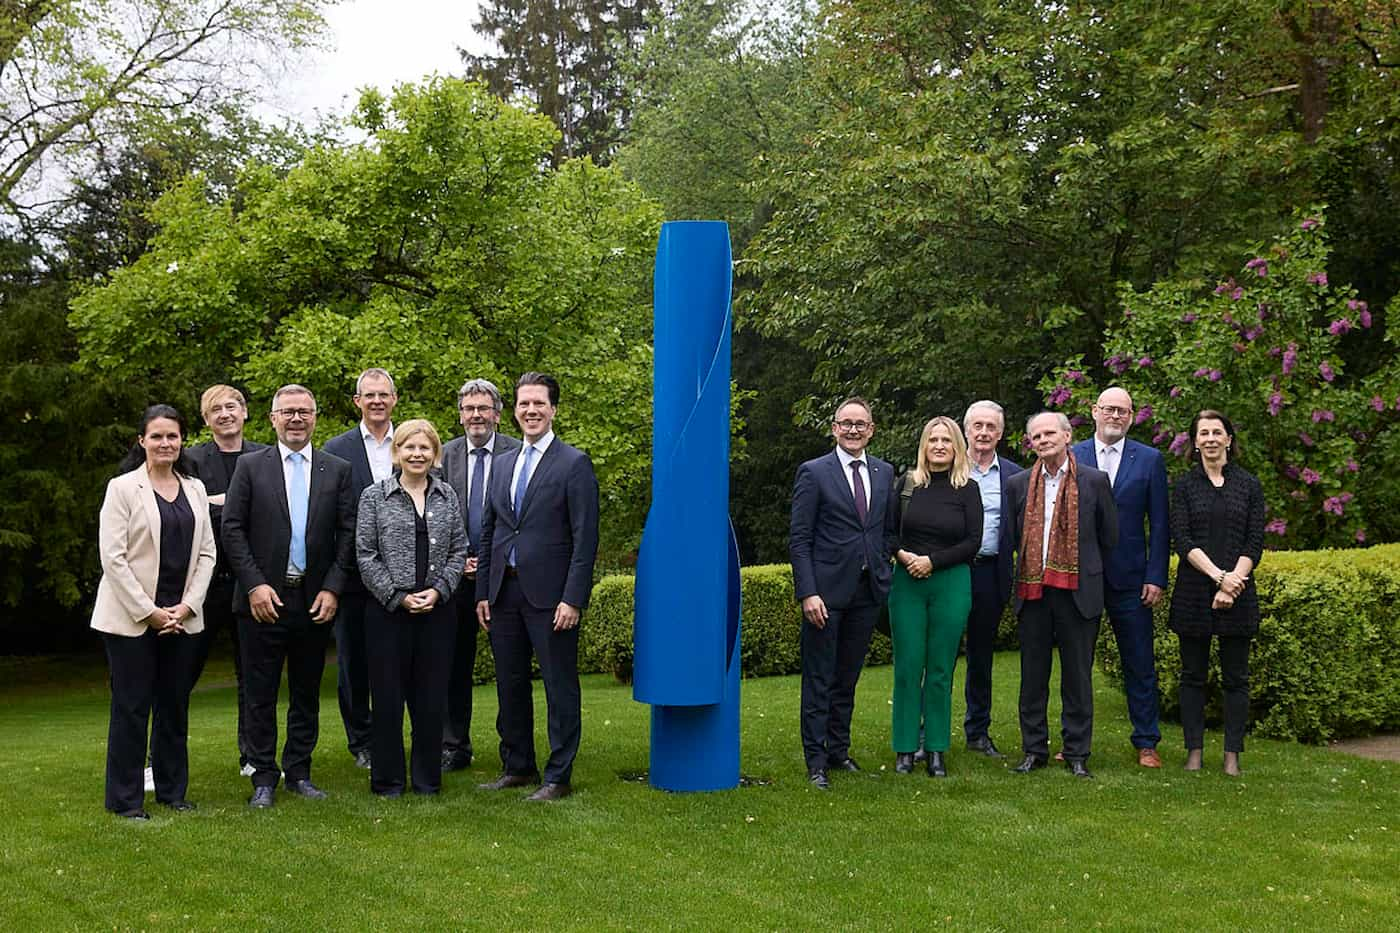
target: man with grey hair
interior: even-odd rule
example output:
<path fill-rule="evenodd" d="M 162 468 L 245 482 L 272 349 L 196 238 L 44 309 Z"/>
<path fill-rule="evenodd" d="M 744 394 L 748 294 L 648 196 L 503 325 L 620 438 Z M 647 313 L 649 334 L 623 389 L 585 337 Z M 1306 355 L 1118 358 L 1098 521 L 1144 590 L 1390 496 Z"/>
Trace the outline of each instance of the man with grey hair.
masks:
<path fill-rule="evenodd" d="M 1116 546 L 1118 535 L 1117 511 L 1106 473 L 1077 461 L 1068 451 L 1073 431 L 1062 413 L 1042 412 L 1028 419 L 1026 431 L 1038 462 L 1006 482 L 1005 513 L 1018 543 L 1015 596 L 1021 652 L 1020 721 L 1024 758 L 1015 771 L 1024 774 L 1048 765 L 1047 699 L 1054 651 L 1058 647 L 1061 666 L 1062 724 L 1065 766 L 1077 777 L 1092 778 L 1086 764 L 1091 747 L 1093 708 L 1092 677 L 1093 653 L 1104 603 L 1104 556 Z"/>
<path fill-rule="evenodd" d="M 964 733 L 968 749 L 995 758 L 1003 757 L 990 736 L 993 651 L 1000 620 L 1009 597 L 1014 576 L 1012 556 L 1016 546 L 1011 524 L 1002 508 L 1007 480 L 1022 471 L 1022 466 L 996 453 L 1004 430 L 1004 408 L 992 400 L 974 401 L 965 412 L 963 424 L 968 443 L 972 479 L 977 483 L 983 506 L 983 536 L 971 570 L 972 600 L 966 636 L 965 718 Z"/>
<path fill-rule="evenodd" d="M 497 432 L 504 402 L 497 387 L 487 379 L 477 378 L 466 381 L 457 393 L 459 420 L 465 435 L 448 441 L 443 450 L 442 475 L 457 493 L 468 539 L 468 558 L 462 575 L 466 578 L 453 595 L 452 604 L 457 625 L 455 648 L 449 680 L 442 744 L 442 767 L 445 772 L 469 768 L 474 755 L 470 735 L 473 677 L 478 641 L 475 602 L 475 582 L 481 538 L 485 496 L 494 459 L 500 454 L 520 448 L 520 441 Z"/>
<path fill-rule="evenodd" d="M 352 470 L 352 490 L 356 509 L 363 489 L 392 475 L 393 412 L 397 401 L 396 387 L 390 374 L 381 367 L 365 369 L 357 378 L 353 401 L 363 416 L 359 424 L 326 442 L 324 450 L 349 462 Z M 348 580 L 336 626 L 339 705 L 350 753 L 359 767 L 369 769 L 372 713 L 364 622 L 366 601 L 369 597 L 360 580 L 358 567 L 354 565 Z"/>

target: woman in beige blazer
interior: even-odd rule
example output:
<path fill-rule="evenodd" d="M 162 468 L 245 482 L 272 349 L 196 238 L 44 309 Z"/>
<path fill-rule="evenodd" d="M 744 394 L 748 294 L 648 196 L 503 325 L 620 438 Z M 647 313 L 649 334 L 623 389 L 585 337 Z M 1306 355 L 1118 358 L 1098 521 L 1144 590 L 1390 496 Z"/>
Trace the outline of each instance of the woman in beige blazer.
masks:
<path fill-rule="evenodd" d="M 171 405 L 153 405 L 144 412 L 136 445 L 122 462 L 119 475 L 109 482 L 100 515 L 99 546 L 102 573 L 90 626 L 101 633 L 109 660 L 112 694 L 106 770 L 105 806 L 108 810 L 130 819 L 145 819 L 143 774 L 147 745 L 147 725 L 154 710 L 151 758 L 157 801 L 179 812 L 195 808 L 186 798 L 188 778 L 188 703 L 198 657 L 203 602 L 215 562 L 215 545 L 205 487 L 192 476 L 183 450 L 184 422 Z"/>

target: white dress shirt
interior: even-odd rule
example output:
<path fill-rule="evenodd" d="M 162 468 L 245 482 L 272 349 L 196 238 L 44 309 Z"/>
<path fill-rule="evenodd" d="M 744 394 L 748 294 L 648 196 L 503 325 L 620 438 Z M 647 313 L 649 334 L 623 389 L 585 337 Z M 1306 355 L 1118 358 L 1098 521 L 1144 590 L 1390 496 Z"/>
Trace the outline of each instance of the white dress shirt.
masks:
<path fill-rule="evenodd" d="M 391 423 L 382 441 L 377 440 L 362 419 L 360 426 L 362 440 L 374 482 L 378 482 L 389 477 L 392 473 L 392 445 L 394 434 L 394 429 Z"/>
<path fill-rule="evenodd" d="M 838 446 L 836 450 L 847 485 L 850 490 L 854 502 L 855 490 L 853 472 L 850 465 L 853 462 L 859 462 L 862 466 L 865 503 L 867 513 L 869 509 L 871 493 L 871 482 L 868 462 L 863 451 L 859 458 L 852 457 L 845 449 Z"/>
<path fill-rule="evenodd" d="M 515 501 L 517 494 L 517 488 L 522 481 L 521 475 L 525 462 L 527 448 L 533 447 L 536 452 L 532 459 L 530 476 L 523 477 L 523 481 L 527 489 L 534 472 L 538 469 L 542 457 L 555 437 L 551 429 L 543 436 L 532 444 L 522 440 L 522 445 L 515 460 L 510 488 L 512 505 Z"/>
<path fill-rule="evenodd" d="M 1052 475 L 1045 467 L 1043 462 L 1040 466 L 1045 476 L 1044 519 L 1042 549 L 1042 570 L 1048 555 L 1048 549 L 1055 504 L 1061 484 L 1068 471 L 1068 456 L 1058 470 Z"/>
<path fill-rule="evenodd" d="M 1125 447 L 1126 437 L 1121 438 L 1113 444 L 1107 444 L 1099 440 L 1096 435 L 1094 442 L 1098 467 L 1107 473 L 1111 486 L 1116 485 L 1116 475 L 1121 466 Z"/>

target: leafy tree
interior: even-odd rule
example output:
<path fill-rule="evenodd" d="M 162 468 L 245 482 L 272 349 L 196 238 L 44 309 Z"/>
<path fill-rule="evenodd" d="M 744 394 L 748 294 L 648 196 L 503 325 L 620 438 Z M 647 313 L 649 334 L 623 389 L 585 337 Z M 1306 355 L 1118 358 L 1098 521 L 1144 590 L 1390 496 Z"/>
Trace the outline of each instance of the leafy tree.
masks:
<path fill-rule="evenodd" d="M 495 42 L 500 54 L 479 56 L 461 52 L 469 77 L 483 80 L 492 91 L 505 98 L 523 95 L 541 112 L 552 119 L 561 132 L 554 154 L 557 159 L 588 155 L 601 164 L 607 163 L 628 125 L 631 107 L 618 63 L 629 55 L 641 37 L 647 15 L 658 6 L 657 0 L 492 0 L 481 5 L 475 32 Z"/>
<path fill-rule="evenodd" d="M 1177 470 L 1185 468 L 1190 420 L 1202 409 L 1222 410 L 1236 427 L 1243 464 L 1260 478 L 1268 505 L 1270 546 L 1311 548 L 1345 546 L 1368 541 L 1372 519 L 1387 521 L 1396 483 L 1375 468 L 1375 458 L 1393 461 L 1400 443 L 1394 427 L 1400 418 L 1400 366 L 1392 334 L 1377 340 L 1375 314 L 1352 288 L 1329 281 L 1326 225 L 1320 209 L 1297 217 L 1293 230 L 1256 249 L 1236 273 L 1214 284 L 1188 279 L 1163 280 L 1141 294 L 1123 288 L 1124 316 L 1104 337 L 1104 366 L 1091 368 L 1076 358 L 1040 384 L 1049 405 L 1071 411 L 1088 411 L 1105 380 L 1126 387 L 1135 401 L 1140 437 L 1161 447 Z M 1342 346 L 1368 339 L 1385 347 L 1387 363 L 1371 373 L 1353 373 L 1343 360 Z"/>
<path fill-rule="evenodd" d="M 83 176 L 93 155 L 133 137 L 132 125 L 148 114 L 201 111 L 249 92 L 279 55 L 318 42 L 323 26 L 321 11 L 330 0 L 0 0 L 0 213 L 27 224 L 67 204 L 62 178 Z"/>
<path fill-rule="evenodd" d="M 213 198 L 204 180 L 192 177 L 162 198 L 150 212 L 159 229 L 147 254 L 74 300 L 71 320 L 80 340 L 84 373 L 193 395 L 213 380 L 247 384 L 259 415 L 277 386 L 294 380 L 313 389 L 321 405 L 320 436 L 346 427 L 355 415 L 349 399 L 356 373 L 370 365 L 386 366 L 399 384 L 399 417 L 428 416 L 448 434 L 455 423 L 455 390 L 467 376 L 482 375 L 508 387 L 523 370 L 551 370 L 564 384 L 559 419 L 561 434 L 591 453 L 603 484 L 605 544 L 613 561 L 624 559 L 640 532 L 648 478 L 650 355 L 649 273 L 659 218 L 656 208 L 614 172 L 577 159 L 551 170 L 547 158 L 558 136 L 547 120 L 504 104 L 478 85 L 440 78 L 422 86 L 401 85 L 390 99 L 368 91 L 360 101 L 355 122 L 371 136 L 363 145 L 314 147 L 286 176 L 255 167 L 242 179 L 236 198 Z"/>

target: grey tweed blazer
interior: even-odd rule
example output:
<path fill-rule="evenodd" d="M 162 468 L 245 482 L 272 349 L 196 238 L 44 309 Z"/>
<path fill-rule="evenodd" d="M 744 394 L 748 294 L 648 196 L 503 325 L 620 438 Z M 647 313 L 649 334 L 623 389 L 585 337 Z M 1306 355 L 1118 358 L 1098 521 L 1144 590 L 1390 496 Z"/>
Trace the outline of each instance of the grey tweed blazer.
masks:
<path fill-rule="evenodd" d="M 394 475 L 365 489 L 360 497 L 356 533 L 356 555 L 362 581 L 369 592 L 388 610 L 396 610 L 406 595 L 414 591 L 416 580 L 415 524 L 416 511 L 411 498 L 400 486 L 398 476 Z M 425 501 L 425 517 L 428 529 L 429 545 L 427 586 L 438 591 L 441 602 L 446 602 L 460 582 L 467 555 L 468 545 L 456 494 L 449 483 L 430 475 Z"/>

